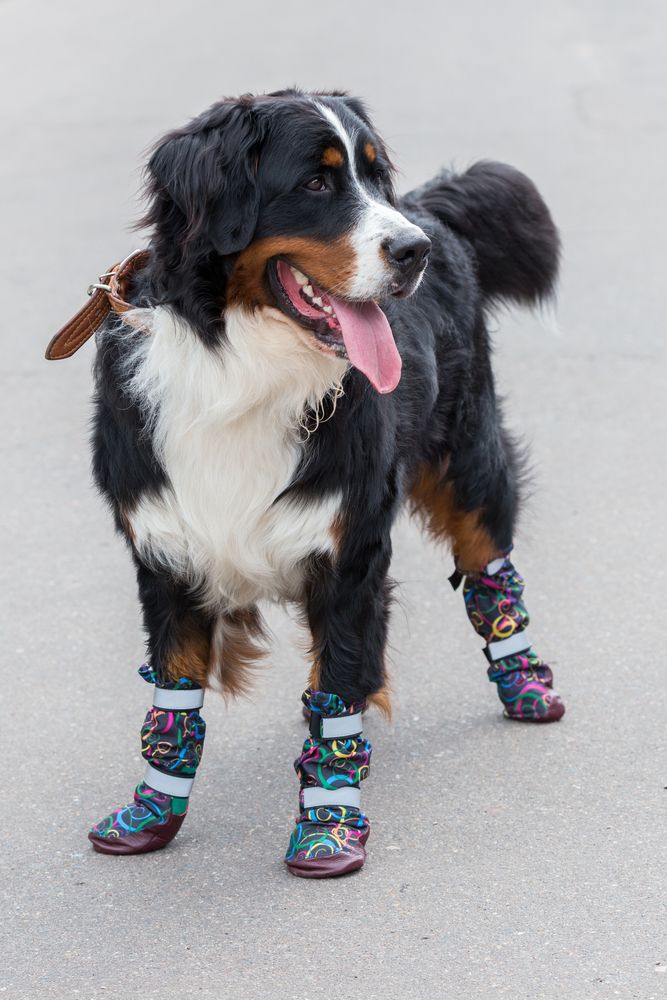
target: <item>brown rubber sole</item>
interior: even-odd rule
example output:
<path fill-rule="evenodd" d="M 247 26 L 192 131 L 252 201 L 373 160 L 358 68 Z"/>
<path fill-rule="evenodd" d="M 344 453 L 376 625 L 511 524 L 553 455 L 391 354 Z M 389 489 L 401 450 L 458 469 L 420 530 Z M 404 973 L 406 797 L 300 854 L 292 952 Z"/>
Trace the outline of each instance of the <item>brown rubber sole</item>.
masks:
<path fill-rule="evenodd" d="M 525 722 L 535 724 L 545 724 L 558 721 L 562 718 L 565 713 L 565 706 L 561 701 L 551 704 L 547 713 L 543 716 L 532 718 L 524 718 L 508 714 L 506 710 L 503 713 L 504 717 L 510 721 Z"/>
<path fill-rule="evenodd" d="M 172 816 L 167 823 L 156 829 L 140 831 L 126 836 L 114 838 L 100 837 L 90 832 L 88 838 L 96 852 L 109 855 L 132 855 L 148 853 L 163 849 L 172 841 L 180 829 L 185 818 L 185 814 L 178 816 Z"/>
<path fill-rule="evenodd" d="M 314 858 L 308 861 L 304 860 L 284 861 L 293 876 L 304 878 L 333 878 L 343 876 L 358 870 L 364 865 L 366 858 L 366 852 L 364 846 L 359 842 L 356 847 L 348 851 L 326 857 Z"/>

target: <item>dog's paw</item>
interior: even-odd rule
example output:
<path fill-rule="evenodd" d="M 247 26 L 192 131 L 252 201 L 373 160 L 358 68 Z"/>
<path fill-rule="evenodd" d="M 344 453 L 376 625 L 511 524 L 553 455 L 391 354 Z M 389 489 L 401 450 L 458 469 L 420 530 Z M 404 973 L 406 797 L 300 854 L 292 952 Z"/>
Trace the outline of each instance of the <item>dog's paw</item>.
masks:
<path fill-rule="evenodd" d="M 527 662 L 518 669 L 506 672 L 492 678 L 496 682 L 499 697 L 504 706 L 504 716 L 510 720 L 540 723 L 558 721 L 565 714 L 565 705 L 557 692 L 553 690 L 553 675 L 551 669 L 534 655 L 530 658 L 516 657 Z"/>
<path fill-rule="evenodd" d="M 176 798 L 156 791 L 142 782 L 135 790 L 133 802 L 116 810 L 92 827 L 88 835 L 94 849 L 100 853 L 117 855 L 147 853 L 164 848 L 178 833 L 187 812 L 187 799 Z"/>
<path fill-rule="evenodd" d="M 294 876 L 309 878 L 328 878 L 341 876 L 361 868 L 366 860 L 365 844 L 370 832 L 370 826 L 365 816 L 357 810 L 344 807 L 322 807 L 304 811 L 291 836 L 285 860 L 287 867 Z"/>

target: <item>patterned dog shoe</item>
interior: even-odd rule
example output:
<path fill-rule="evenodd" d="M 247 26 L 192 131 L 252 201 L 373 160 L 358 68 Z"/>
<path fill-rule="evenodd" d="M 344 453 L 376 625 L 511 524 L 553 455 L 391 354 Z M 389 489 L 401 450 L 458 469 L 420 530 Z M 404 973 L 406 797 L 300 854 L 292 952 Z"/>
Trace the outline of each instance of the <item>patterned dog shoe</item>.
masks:
<path fill-rule="evenodd" d="M 301 815 L 291 836 L 285 861 L 292 874 L 308 878 L 326 878 L 340 876 L 361 868 L 366 860 L 365 844 L 370 832 L 370 826 L 365 816 L 358 809 L 342 807 L 321 807 L 307 810 Z"/>
<path fill-rule="evenodd" d="M 300 812 L 284 861 L 292 874 L 307 878 L 327 878 L 340 876 L 361 868 L 366 860 L 365 845 L 370 832 L 370 824 L 360 809 L 360 783 L 369 773 L 372 746 L 361 735 L 363 705 L 347 705 L 337 695 L 307 690 L 302 699 L 310 714 L 310 733 L 294 766 L 300 781 Z"/>
<path fill-rule="evenodd" d="M 137 786 L 132 803 L 113 812 L 94 826 L 88 834 L 88 838 L 97 852 L 107 854 L 134 854 L 150 852 L 164 848 L 177 834 L 187 814 L 188 799 L 175 797 L 156 791 L 143 782 Z"/>
<path fill-rule="evenodd" d="M 526 653 L 507 658 L 494 664 L 487 672 L 490 680 L 496 684 L 499 697 L 504 706 L 504 716 L 509 719 L 541 723 L 559 720 L 565 712 L 565 706 L 557 692 L 553 690 L 553 675 L 550 667 L 544 663 L 530 648 Z"/>
<path fill-rule="evenodd" d="M 202 755 L 206 726 L 199 709 L 203 703 L 204 691 L 185 678 L 158 686 L 155 671 L 145 663 L 139 670 L 140 676 L 147 682 L 155 685 L 152 707 L 146 716 L 141 732 L 142 755 L 146 761 L 144 780 L 136 787 L 133 802 L 116 810 L 92 827 L 87 836 L 98 853 L 121 855 L 145 853 L 162 849 L 176 836 L 187 814 L 188 799 Z"/>
<path fill-rule="evenodd" d="M 504 706 L 504 714 L 508 719 L 539 723 L 557 721 L 565 714 L 565 707 L 559 695 L 553 689 L 553 675 L 551 669 L 533 650 L 528 635 L 529 614 L 523 602 L 524 581 L 510 561 L 507 553 L 486 566 L 480 573 L 467 575 L 463 593 L 468 616 L 477 633 L 486 640 L 484 652 L 489 664 L 487 673 L 490 681 L 496 684 L 499 697 Z"/>

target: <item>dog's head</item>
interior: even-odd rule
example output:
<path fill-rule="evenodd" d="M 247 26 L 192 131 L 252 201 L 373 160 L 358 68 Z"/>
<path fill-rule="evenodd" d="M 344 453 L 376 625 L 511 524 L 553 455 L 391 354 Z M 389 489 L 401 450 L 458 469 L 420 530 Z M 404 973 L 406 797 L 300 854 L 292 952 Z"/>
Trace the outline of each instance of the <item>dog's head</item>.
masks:
<path fill-rule="evenodd" d="M 431 241 L 396 209 L 390 160 L 361 103 L 343 95 L 308 95 L 292 91 L 222 102 L 158 144 L 148 166 L 152 204 L 147 219 L 154 228 L 154 247 L 168 259 L 171 272 L 209 269 L 224 278 L 224 305 L 249 309 L 278 308 L 309 347 L 337 358 L 345 358 L 365 373 L 379 392 L 391 391 L 399 381 L 401 365 L 389 324 L 377 302 L 390 296 L 405 297 L 414 292 L 424 272 Z"/>

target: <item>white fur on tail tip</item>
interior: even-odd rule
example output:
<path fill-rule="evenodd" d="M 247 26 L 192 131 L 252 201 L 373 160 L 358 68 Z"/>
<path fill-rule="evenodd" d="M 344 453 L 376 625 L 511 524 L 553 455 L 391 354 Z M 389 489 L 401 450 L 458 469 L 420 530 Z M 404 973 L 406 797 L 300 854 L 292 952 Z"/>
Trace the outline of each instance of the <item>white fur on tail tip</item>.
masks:
<path fill-rule="evenodd" d="M 149 419 L 155 451 L 171 483 L 155 497 L 145 496 L 128 516 L 136 549 L 146 561 L 170 567 L 178 577 L 203 590 L 202 602 L 213 608 L 245 607 L 260 599 L 295 599 L 302 583 L 302 561 L 311 553 L 332 550 L 331 526 L 342 502 L 339 493 L 317 501 L 286 499 L 273 503 L 291 481 L 302 456 L 302 419 L 306 408 L 318 409 L 325 397 L 339 386 L 347 364 L 307 348 L 295 333 L 292 322 L 279 311 L 268 307 L 252 313 L 232 308 L 226 315 L 227 342 L 217 350 L 206 347 L 186 323 L 164 307 L 153 310 L 149 336 L 137 334 L 132 361 L 131 391 Z"/>

